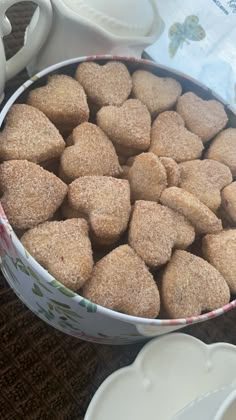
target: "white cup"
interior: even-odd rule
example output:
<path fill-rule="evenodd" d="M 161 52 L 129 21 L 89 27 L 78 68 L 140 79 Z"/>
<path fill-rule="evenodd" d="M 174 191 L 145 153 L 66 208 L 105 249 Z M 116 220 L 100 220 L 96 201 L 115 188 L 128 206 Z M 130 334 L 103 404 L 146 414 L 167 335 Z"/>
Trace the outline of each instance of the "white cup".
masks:
<path fill-rule="evenodd" d="M 38 5 L 39 17 L 37 25 L 29 38 L 25 44 L 12 58 L 7 61 L 5 55 L 3 42 L 2 38 L 10 33 L 12 29 L 9 21 L 5 14 L 8 8 L 17 3 L 19 3 L 23 0 L 0 0 L 0 103 L 4 97 L 4 90 L 5 82 L 16 75 L 19 72 L 29 63 L 38 52 L 47 38 L 51 26 L 52 16 L 52 8 L 49 0 L 33 0 L 34 3 Z"/>
<path fill-rule="evenodd" d="M 53 17 L 51 29 L 46 43 L 39 53 L 30 64 L 27 68 L 28 72 L 31 76 L 45 68 L 64 60 L 82 56 L 107 54 L 129 56 L 140 58 L 143 50 L 157 40 L 163 31 L 164 25 L 162 20 L 159 15 L 155 0 L 51 0 L 53 11 Z M 39 10 L 36 11 L 27 30 L 25 39 L 26 43 L 35 29 L 39 19 Z"/>

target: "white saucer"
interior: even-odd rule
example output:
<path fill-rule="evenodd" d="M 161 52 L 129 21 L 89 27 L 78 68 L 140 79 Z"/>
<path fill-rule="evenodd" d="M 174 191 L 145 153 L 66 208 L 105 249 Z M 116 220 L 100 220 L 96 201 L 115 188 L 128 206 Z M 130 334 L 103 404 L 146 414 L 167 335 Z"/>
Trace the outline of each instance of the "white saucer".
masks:
<path fill-rule="evenodd" d="M 203 396 L 193 401 L 181 410 L 174 416 L 173 420 L 197 420 L 201 419 L 208 420 L 216 420 L 217 413 L 222 410 L 221 408 L 225 406 L 225 402 L 234 391 L 235 394 L 235 385 L 227 385 L 227 386 L 211 392 L 206 394 Z M 235 420 L 235 417 L 232 418 Z"/>
<path fill-rule="evenodd" d="M 94 396 L 89 406 L 84 420 L 142 420 L 146 419 L 155 420 L 171 420 L 175 414 L 192 401 L 202 395 L 231 384 L 236 379 L 236 347 L 229 344 L 221 343 L 207 345 L 192 337 L 181 333 L 176 333 L 157 338 L 146 344 L 137 357 L 134 363 L 130 366 L 119 370 L 106 379 Z"/>

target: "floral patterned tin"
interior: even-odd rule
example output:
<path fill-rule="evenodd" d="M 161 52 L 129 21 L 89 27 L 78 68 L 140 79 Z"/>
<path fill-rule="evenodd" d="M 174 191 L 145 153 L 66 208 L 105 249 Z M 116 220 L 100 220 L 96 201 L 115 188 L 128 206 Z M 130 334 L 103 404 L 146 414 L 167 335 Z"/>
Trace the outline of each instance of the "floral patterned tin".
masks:
<path fill-rule="evenodd" d="M 184 319 L 147 319 L 130 316 L 107 309 L 89 301 L 65 287 L 52 276 L 30 256 L 17 237 L 9 223 L 0 204 L 0 248 L 1 268 L 6 279 L 19 298 L 37 315 L 50 325 L 66 333 L 85 340 L 107 344 L 126 344 L 146 340 L 150 337 L 161 335 L 180 329 L 187 325 L 205 321 L 220 315 L 236 307 L 236 299 L 223 307 L 208 313 Z M 42 71 L 23 84 L 12 96 L 3 109 L 0 116 L 0 127 L 3 122 L 8 111 L 15 102 L 23 102 L 28 91 L 33 87 L 42 85 L 49 73 L 62 73 L 73 75 L 77 64 L 84 61 L 95 60 L 102 63 L 115 59 L 125 62 L 131 71 L 139 68 L 147 69 L 160 76 L 172 76 L 181 82 L 184 90 L 191 89 L 205 98 L 213 98 L 221 99 L 197 82 L 177 72 L 170 71 L 169 69 L 147 60 L 138 60 L 133 58 L 112 56 L 91 56 L 71 59 L 52 66 Z M 236 126 L 236 117 L 228 107 L 231 124 Z"/>

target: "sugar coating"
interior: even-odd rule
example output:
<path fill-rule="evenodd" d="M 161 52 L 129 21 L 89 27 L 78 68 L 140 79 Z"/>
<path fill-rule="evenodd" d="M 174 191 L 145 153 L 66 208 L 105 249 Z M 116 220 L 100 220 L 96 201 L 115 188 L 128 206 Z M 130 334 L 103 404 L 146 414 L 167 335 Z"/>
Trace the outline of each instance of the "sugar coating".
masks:
<path fill-rule="evenodd" d="M 229 229 L 214 235 L 206 235 L 203 239 L 202 245 L 204 257 L 220 272 L 227 282 L 230 289 L 231 293 L 236 293 L 236 229 Z"/>
<path fill-rule="evenodd" d="M 219 133 L 216 137 L 212 142 L 206 154 L 207 158 L 216 160 L 228 166 L 230 169 L 234 178 L 236 175 L 236 128 L 228 128 Z"/>
<path fill-rule="evenodd" d="M 136 316 L 148 318 L 156 318 L 159 313 L 160 307 L 160 301 L 158 288 L 151 274 L 140 257 L 127 245 L 123 245 L 116 248 L 99 261 L 95 266 L 90 280 L 86 283 L 83 289 L 83 296 L 92 301 L 107 308 L 126 313 L 126 314 Z"/>
<path fill-rule="evenodd" d="M 75 80 L 71 77 L 66 75 L 52 75 L 54 76 L 49 76 L 47 85 L 42 87 L 37 88 L 30 91 L 27 101 L 27 103 L 41 110 L 55 125 L 63 134 L 68 134 L 78 125 L 83 122 L 88 121 L 89 117 L 89 110 L 86 95 L 82 86 Z"/>
<path fill-rule="evenodd" d="M 232 182 L 232 177 L 230 169 L 225 165 L 216 161 L 208 159 L 196 160 L 180 163 L 179 165 L 181 172 L 181 176 L 179 186 L 196 196 L 203 203 L 213 211 L 215 212 L 221 206 L 221 191 L 224 187 Z"/>
<path fill-rule="evenodd" d="M 188 252 L 180 250 L 176 250 L 166 268 L 162 280 L 162 295 L 164 307 L 167 311 L 170 318 L 185 318 L 191 316 L 198 316 L 204 311 L 210 311 L 218 308 L 228 303 L 230 299 L 230 294 L 228 286 L 225 280 L 219 272 L 210 264 L 201 258 Z"/>
<path fill-rule="evenodd" d="M 172 158 L 168 157 L 160 157 L 159 159 L 166 171 L 167 177 L 167 181 L 168 187 L 177 186 L 179 185 L 180 177 L 180 170 L 179 166 Z"/>
<path fill-rule="evenodd" d="M 89 219 L 91 229 L 98 241 L 109 241 L 109 243 L 117 241 L 122 233 L 126 230 L 131 210 L 130 197 L 130 189 L 128 181 L 126 180 L 102 176 L 86 176 L 77 179 L 71 183 L 69 187 L 68 198 L 69 204 L 75 209 L 87 215 Z"/>
<path fill-rule="evenodd" d="M 229 216 L 230 220 L 234 223 L 236 223 L 236 182 L 232 182 L 232 183 L 224 188 L 221 193 L 222 201 L 222 206 L 227 215 Z"/>
<path fill-rule="evenodd" d="M 0 192 L 4 193 L 1 199 L 1 203 L 12 227 L 18 229 L 28 229 L 48 220 L 54 214 L 61 204 L 67 192 L 67 186 L 58 178 L 53 174 L 45 170 L 36 164 L 25 160 L 12 160 L 7 161 L 0 165 Z"/>
<path fill-rule="evenodd" d="M 176 211 L 173 210 L 168 207 L 166 207 L 170 213 L 175 227 L 176 233 L 176 238 L 175 242 L 174 247 L 178 249 L 185 249 L 187 248 L 194 242 L 195 238 L 195 230 L 193 226 L 191 224 L 186 217 Z"/>
<path fill-rule="evenodd" d="M 228 121 L 228 118 L 223 105 L 219 102 L 215 100 L 204 100 L 192 92 L 187 92 L 181 96 L 178 100 L 176 109 L 183 119 L 184 119 L 186 127 L 201 138 L 204 143 L 211 139 L 224 128 Z"/>
<path fill-rule="evenodd" d="M 156 155 L 152 153 L 142 153 L 136 157 L 128 173 L 128 179 L 130 183 L 131 195 L 131 200 L 133 201 L 137 200 L 158 201 L 160 196 L 162 192 L 167 186 L 167 177 L 166 172 L 164 167 Z"/>
<path fill-rule="evenodd" d="M 45 268 L 49 271 L 49 273 L 66 286 L 73 290 L 77 290 L 82 287 L 89 278 L 93 268 L 93 260 L 91 244 L 88 235 L 88 223 L 83 219 L 76 218 L 64 221 L 58 221 L 46 222 L 26 232 L 21 239 L 22 243 L 33 257 Z"/>
<path fill-rule="evenodd" d="M 143 70 L 137 70 L 132 74 L 133 87 L 132 92 L 134 97 L 142 101 L 148 108 L 151 114 L 155 116 L 159 113 L 170 109 L 174 106 L 178 98 L 182 92 L 182 88 L 179 82 L 172 78 L 159 77 L 147 71 Z"/>
<path fill-rule="evenodd" d="M 66 148 L 61 157 L 61 164 L 62 170 L 66 177 L 73 180 L 82 176 L 91 175 L 96 175 L 117 176 L 121 173 L 121 169 L 115 149 L 111 141 L 101 129 L 95 125 L 87 122 L 80 125 L 73 130 L 72 137 L 74 145 Z"/>
<path fill-rule="evenodd" d="M 136 201 L 132 214 L 129 230 L 129 244 L 144 261 L 148 266 L 157 267 L 164 264 L 170 260 L 173 247 L 175 243 L 177 235 L 173 219 L 169 211 L 166 207 L 150 201 Z"/>
<path fill-rule="evenodd" d="M 149 151 L 153 152 L 158 156 L 170 157 L 177 162 L 181 162 L 198 158 L 201 154 L 204 148 L 201 139 L 197 135 L 192 133 L 184 127 L 184 122 L 180 115 L 173 111 L 167 111 L 160 114 L 153 123 L 151 131 L 151 143 Z"/>
<path fill-rule="evenodd" d="M 84 62 L 79 65 L 76 71 L 75 77 L 81 84 L 84 88 L 89 99 L 93 103 L 99 106 L 113 105 L 120 106 L 128 97 L 131 91 L 132 85 L 131 77 L 126 67 L 123 63 L 113 61 L 102 65 L 91 62 Z"/>
<path fill-rule="evenodd" d="M 186 191 L 181 188 L 175 187 L 171 187 L 164 190 L 160 198 L 160 202 L 165 205 L 185 216 L 189 221 L 195 228 L 198 233 L 216 233 L 222 230 L 222 224 L 220 219 L 204 204 L 194 195 Z"/>
<path fill-rule="evenodd" d="M 57 129 L 41 111 L 31 106 L 24 104 L 14 104 L 8 113 L 6 119 L 6 124 L 3 130 L 0 134 L 0 160 L 23 160 L 25 159 L 37 163 L 44 162 L 51 159 L 55 159 L 59 157 L 65 148 L 65 142 Z"/>
<path fill-rule="evenodd" d="M 147 149 L 150 144 L 151 117 L 146 106 L 136 99 L 129 99 L 120 107 L 112 106 L 108 106 L 101 108 L 97 115 L 97 125 L 106 133 L 113 143 L 126 147 L 142 151 Z M 134 154 L 131 149 L 131 155 Z M 120 153 L 124 155 L 127 153 Z"/>

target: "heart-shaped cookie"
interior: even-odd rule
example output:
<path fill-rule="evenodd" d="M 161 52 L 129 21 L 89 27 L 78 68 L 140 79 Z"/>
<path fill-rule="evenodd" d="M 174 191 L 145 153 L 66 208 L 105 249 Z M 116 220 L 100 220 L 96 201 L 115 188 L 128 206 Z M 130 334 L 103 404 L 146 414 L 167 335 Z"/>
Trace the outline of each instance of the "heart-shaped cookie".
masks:
<path fill-rule="evenodd" d="M 100 128 L 93 124 L 85 122 L 73 130 L 72 137 L 74 145 L 66 148 L 61 157 L 61 164 L 62 170 L 66 177 L 73 180 L 82 176 L 91 175 L 96 175 L 117 176 L 121 173 L 121 169 L 115 149 L 112 143 L 106 135 Z"/>
<path fill-rule="evenodd" d="M 206 155 L 207 158 L 215 160 L 220 162 L 228 166 L 232 173 L 234 178 L 236 175 L 236 128 L 228 128 L 219 133 L 216 137 L 211 143 Z"/>
<path fill-rule="evenodd" d="M 132 82 L 131 77 L 125 65 L 119 62 L 113 61 L 103 65 L 92 62 L 85 62 L 79 65 L 76 71 L 75 77 L 84 88 L 89 100 L 100 107 L 108 105 L 114 105 L 118 106 L 122 105 L 129 96 L 132 86 Z"/>
<path fill-rule="evenodd" d="M 226 281 L 231 291 L 234 295 L 236 292 L 236 229 L 229 229 L 214 235 L 209 234 L 204 237 L 202 242 L 203 254 L 207 261 L 215 267 L 222 275 Z"/>
<path fill-rule="evenodd" d="M 236 224 L 236 182 L 232 182 L 232 183 L 224 188 L 221 193 L 222 201 L 222 206 L 226 214 L 232 222 L 232 224 Z"/>
<path fill-rule="evenodd" d="M 65 142 L 56 128 L 44 114 L 39 110 L 31 106 L 24 104 L 14 104 L 11 108 L 6 117 L 6 124 L 3 130 L 0 134 L 0 160 L 12 160 L 16 159 L 23 160 L 25 159 L 37 163 L 39 163 L 58 158 L 65 148 Z"/>
<path fill-rule="evenodd" d="M 142 101 L 146 105 L 153 117 L 162 112 L 173 108 L 178 99 L 182 92 L 182 88 L 179 82 L 174 79 L 170 78 L 159 77 L 147 71 L 143 70 L 138 70 L 133 73 L 132 78 L 133 85 L 132 92 L 134 97 Z"/>
<path fill-rule="evenodd" d="M 3 195 L 1 198 L 1 203 L 10 223 L 14 229 L 28 229 L 48 220 L 52 217 L 61 204 L 67 192 L 67 186 L 58 178 L 53 174 L 45 170 L 36 164 L 25 160 L 13 160 L 7 161 L 0 165 L 0 191 Z"/>
<path fill-rule="evenodd" d="M 73 181 L 69 187 L 68 197 L 69 203 L 73 208 L 86 215 L 89 220 L 92 233 L 96 241 L 102 244 L 110 244 L 116 242 L 127 227 L 131 210 L 130 197 L 130 189 L 128 181 L 126 180 L 102 176 L 84 176 Z"/>
<path fill-rule="evenodd" d="M 167 181 L 168 187 L 177 186 L 179 185 L 180 177 L 180 170 L 179 166 L 172 158 L 168 157 L 160 157 L 160 161 L 164 167 L 166 171 L 167 177 Z"/>
<path fill-rule="evenodd" d="M 174 248 L 181 249 L 185 249 L 187 248 L 194 242 L 195 238 L 195 229 L 185 216 L 176 211 L 175 211 L 168 207 L 166 207 L 170 213 L 175 227 L 176 233 L 176 238 L 174 246 Z"/>
<path fill-rule="evenodd" d="M 49 77 L 46 86 L 41 87 L 31 90 L 28 96 L 27 103 L 39 109 L 50 119 L 63 135 L 68 135 L 78 125 L 83 122 L 88 121 L 89 117 L 89 110 L 86 95 L 82 86 L 75 80 L 73 78 L 66 75 L 54 75 Z"/>
<path fill-rule="evenodd" d="M 220 219 L 204 204 L 194 195 L 183 189 L 178 187 L 171 187 L 164 190 L 160 198 L 160 202 L 173 210 L 178 212 L 187 218 L 187 219 L 195 228 L 198 233 L 216 233 L 222 230 L 222 224 Z"/>
<path fill-rule="evenodd" d="M 178 100 L 177 105 L 177 112 L 181 115 L 184 120 L 186 127 L 201 138 L 204 143 L 211 139 L 224 128 L 228 121 L 228 118 L 223 105 L 219 102 L 215 100 L 204 100 L 192 92 L 187 92 L 181 96 Z"/>
<path fill-rule="evenodd" d="M 199 200 L 215 212 L 221 206 L 221 189 L 232 182 L 232 176 L 229 168 L 221 163 L 210 159 L 205 159 L 203 160 L 193 160 L 179 164 L 181 175 L 179 186 L 199 198 Z"/>
<path fill-rule="evenodd" d="M 168 208 L 151 201 L 136 201 L 132 214 L 129 231 L 129 244 L 144 261 L 148 266 L 157 267 L 166 263 L 171 257 L 172 249 L 175 243 L 177 235 L 173 219 Z"/>
<path fill-rule="evenodd" d="M 150 151 L 161 157 L 169 157 L 178 162 L 195 159 L 201 156 L 204 147 L 200 138 L 185 128 L 183 119 L 174 111 L 167 111 L 160 114 L 153 123 L 151 131 L 151 145 L 149 151 Z"/>
<path fill-rule="evenodd" d="M 230 299 L 230 294 L 228 286 L 225 280 L 219 272 L 211 265 L 203 259 L 185 251 L 176 250 L 166 268 L 162 280 L 162 296 L 164 306 L 170 318 L 183 318 L 200 315 L 204 311 L 209 311 L 214 310 L 228 303 Z"/>
<path fill-rule="evenodd" d="M 120 107 L 112 106 L 108 106 L 101 108 L 97 115 L 97 122 L 101 129 L 105 132 L 115 145 L 131 148 L 142 151 L 146 150 L 150 144 L 150 140 L 151 118 L 146 106 L 136 99 L 129 99 Z M 125 150 L 122 154 L 126 155 Z"/>
<path fill-rule="evenodd" d="M 88 235 L 88 223 L 83 219 L 76 218 L 64 221 L 60 221 L 46 222 L 26 232 L 21 239 L 21 241 L 30 254 L 44 267 L 48 270 L 50 274 L 63 283 L 67 287 L 73 290 L 77 290 L 83 286 L 90 276 L 93 268 L 93 261 L 91 244 Z"/>
<path fill-rule="evenodd" d="M 126 244 L 115 249 L 104 257 L 95 266 L 91 278 L 85 285 L 83 289 L 83 296 L 92 301 L 107 308 L 126 313 L 126 314 L 148 318 L 156 318 L 159 313 L 160 307 L 159 291 L 151 273 L 149 271 L 140 257 Z"/>
<path fill-rule="evenodd" d="M 166 172 L 164 167 L 156 155 L 152 153 L 143 153 L 135 158 L 134 162 L 131 167 L 128 174 L 128 179 L 130 183 L 131 192 L 131 196 L 132 202 L 137 200 L 158 201 L 159 198 L 162 192 L 167 186 L 167 177 Z"/>

